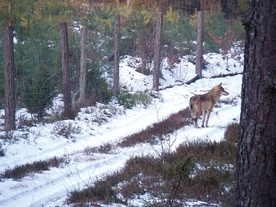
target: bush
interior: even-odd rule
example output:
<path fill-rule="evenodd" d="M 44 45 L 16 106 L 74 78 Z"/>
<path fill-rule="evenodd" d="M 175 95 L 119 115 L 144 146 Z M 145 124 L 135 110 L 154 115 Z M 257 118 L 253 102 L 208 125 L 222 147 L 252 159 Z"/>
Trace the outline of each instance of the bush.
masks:
<path fill-rule="evenodd" d="M 124 107 L 129 109 L 133 107 L 138 104 L 140 104 L 146 107 L 147 106 L 151 103 L 151 98 L 149 94 L 147 93 L 139 92 L 131 93 L 123 91 L 123 92 L 116 97 L 119 104 L 120 105 L 124 106 Z"/>
<path fill-rule="evenodd" d="M 112 91 L 110 90 L 106 81 L 107 80 L 102 77 L 104 72 L 104 71 L 100 69 L 100 67 L 98 63 L 88 63 L 87 68 L 90 68 L 87 72 L 86 81 L 86 99 L 91 101 L 87 104 L 89 105 L 95 105 L 96 102 L 104 103 L 108 103 L 111 99 L 113 95 Z"/>
<path fill-rule="evenodd" d="M 234 20 L 236 19 L 229 21 L 224 18 L 224 14 L 221 12 L 217 12 L 213 11 L 211 12 L 206 12 L 204 15 L 204 20 L 205 18 L 204 25 L 204 37 L 205 41 L 204 44 L 204 48 L 205 52 L 220 52 L 220 49 L 226 51 L 230 49 L 235 41 L 242 39 L 242 37 L 244 33 L 244 29 L 241 23 L 240 19 Z M 221 40 L 222 41 L 217 41 L 217 40 Z"/>
<path fill-rule="evenodd" d="M 68 139 L 72 139 L 76 138 L 74 136 L 75 134 L 79 134 L 81 132 L 81 128 L 73 125 L 71 122 L 67 122 L 57 121 L 59 122 L 55 122 L 54 125 L 52 132 L 53 133 L 64 137 Z"/>
<path fill-rule="evenodd" d="M 30 77 L 24 82 L 23 93 L 23 102 L 29 110 L 31 113 L 36 114 L 38 118 L 42 118 L 44 114 L 45 109 L 51 106 L 54 95 L 54 88 L 50 80 L 51 80 L 50 76 L 51 76 L 49 69 L 45 67 L 43 67 L 38 70 L 37 75 L 32 76 L 34 77 Z"/>
<path fill-rule="evenodd" d="M 233 143 L 237 143 L 239 135 L 240 125 L 237 123 L 231 123 L 233 124 L 229 124 L 224 134 L 224 137 L 226 141 Z"/>
<path fill-rule="evenodd" d="M 4 149 L 2 144 L 0 144 L 0 157 L 6 156 L 5 155 L 5 149 Z"/>
<path fill-rule="evenodd" d="M 11 178 L 14 180 L 20 180 L 24 177 L 29 175 L 33 173 L 41 173 L 50 169 L 50 167 L 58 167 L 62 164 L 68 164 L 68 159 L 64 157 L 53 157 L 53 158 L 46 160 L 36 161 L 32 163 L 28 163 L 23 165 L 18 165 L 11 169 L 11 168 L 6 169 L 0 176 L 1 179 L 7 178 Z"/>
<path fill-rule="evenodd" d="M 189 144 L 183 144 L 177 148 L 176 152 L 169 152 L 161 159 L 157 156 L 147 156 L 130 158 L 126 163 L 123 169 L 100 180 L 96 181 L 94 185 L 83 190 L 71 192 L 67 202 L 72 203 L 83 203 L 102 201 L 106 201 L 107 203 L 118 202 L 123 204 L 132 199 L 141 197 L 146 194 L 152 199 L 144 202 L 144 206 L 181 206 L 189 199 L 196 199 L 210 203 L 219 203 L 224 206 L 233 204 L 235 180 L 235 172 L 236 148 L 235 144 L 227 141 L 218 142 L 209 142 L 200 141 Z"/>
<path fill-rule="evenodd" d="M 114 147 L 115 146 L 109 143 L 102 145 L 98 147 L 89 147 L 85 148 L 84 153 L 86 155 L 90 155 L 94 153 L 97 153 L 110 154 L 112 150 Z"/>

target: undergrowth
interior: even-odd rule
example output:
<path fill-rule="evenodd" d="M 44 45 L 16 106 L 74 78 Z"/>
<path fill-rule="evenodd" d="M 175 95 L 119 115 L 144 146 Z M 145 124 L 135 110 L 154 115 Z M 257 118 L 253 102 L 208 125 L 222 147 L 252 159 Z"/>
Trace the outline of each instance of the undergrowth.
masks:
<path fill-rule="evenodd" d="M 54 157 L 47 160 L 36 161 L 32 163 L 28 163 L 23 165 L 18 165 L 12 168 L 10 168 L 6 169 L 3 173 L 0 174 L 0 179 L 8 179 L 10 178 L 14 180 L 20 180 L 25 177 L 35 173 L 43 173 L 41 172 L 50 170 L 51 167 L 61 167 L 59 166 L 68 164 L 69 160 L 68 157 L 64 157 Z"/>
<path fill-rule="evenodd" d="M 166 134 L 172 133 L 176 130 L 177 130 L 190 123 L 190 113 L 188 108 L 186 108 L 176 113 L 171 115 L 167 118 L 161 122 L 155 123 L 148 127 L 146 129 L 136 133 L 130 135 L 122 139 L 122 140 L 118 145 L 121 147 L 127 147 L 132 146 L 138 143 L 155 143 L 157 138 L 159 138 Z"/>
<path fill-rule="evenodd" d="M 239 125 L 235 123 L 228 126 L 225 135 L 225 139 L 220 142 L 195 141 L 191 143 L 183 143 L 173 152 L 167 152 L 162 159 L 157 156 L 136 156 L 129 159 L 123 169 L 111 175 L 105 176 L 95 182 L 93 186 L 88 187 L 80 191 L 77 190 L 70 192 L 67 202 L 75 206 L 85 206 L 89 205 L 93 206 L 99 203 L 109 204 L 112 203 L 120 203 L 126 206 L 133 199 L 139 200 L 145 206 L 182 206 L 191 199 L 201 200 L 211 204 L 218 204 L 222 206 L 232 206 L 234 202 L 235 176 L 236 160 L 236 150 L 237 152 L 236 142 L 239 129 Z"/>
<path fill-rule="evenodd" d="M 124 108 L 128 108 L 129 109 L 135 106 L 136 105 L 140 104 L 146 107 L 151 103 L 152 98 L 150 93 L 139 92 L 131 93 L 126 91 L 122 91 L 116 98 L 117 98 L 118 104 L 124 106 Z"/>

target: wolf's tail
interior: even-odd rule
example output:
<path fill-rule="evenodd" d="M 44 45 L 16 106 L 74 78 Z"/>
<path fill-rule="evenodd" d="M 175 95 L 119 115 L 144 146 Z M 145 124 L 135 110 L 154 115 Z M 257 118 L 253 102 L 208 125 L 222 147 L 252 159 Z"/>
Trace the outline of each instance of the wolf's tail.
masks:
<path fill-rule="evenodd" d="M 193 102 L 193 97 L 191 97 L 189 103 L 189 108 L 192 119 L 196 119 L 197 118 L 196 115 L 195 108 Z"/>

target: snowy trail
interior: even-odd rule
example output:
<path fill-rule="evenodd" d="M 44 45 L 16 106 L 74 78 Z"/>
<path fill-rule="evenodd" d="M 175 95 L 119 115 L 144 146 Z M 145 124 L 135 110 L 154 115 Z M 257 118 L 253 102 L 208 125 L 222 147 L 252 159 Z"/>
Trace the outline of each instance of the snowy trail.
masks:
<path fill-rule="evenodd" d="M 65 198 L 68 193 L 73 190 L 82 188 L 103 175 L 111 173 L 121 167 L 123 167 L 126 161 L 129 157 L 128 153 L 137 154 L 137 155 L 141 153 L 139 148 L 133 148 L 117 154 L 107 155 L 103 158 L 98 161 L 92 162 L 93 163 L 86 162 L 85 165 L 81 164 L 74 163 L 73 169 L 62 169 L 63 171 L 67 171 L 67 173 L 59 174 L 55 171 L 59 171 L 56 169 L 51 170 L 52 172 L 45 173 L 44 175 L 39 175 L 41 176 L 40 180 L 43 179 L 45 183 L 38 182 L 36 186 L 35 179 L 30 188 L 1 201 L 0 202 L 0 206 L 18 206 L 19 203 L 21 207 L 27 206 L 45 206 L 45 204 L 53 199 L 57 199 L 61 197 Z M 50 173 L 58 174 L 56 178 L 52 180 L 47 180 L 47 175 L 52 174 Z M 33 201 L 30 203 L 28 202 Z"/>
<path fill-rule="evenodd" d="M 189 86 L 178 86 L 173 89 L 168 89 L 164 91 L 160 91 L 165 101 L 156 103 L 146 109 L 132 110 L 128 110 L 126 114 L 117 116 L 106 123 L 93 129 L 93 135 L 89 132 L 80 135 L 76 138 L 76 142 L 59 142 L 55 145 L 48 146 L 41 150 L 34 151 L 29 154 L 22 154 L 15 155 L 6 161 L 3 158 L 0 163 L 0 169 L 6 169 L 7 166 L 11 167 L 16 165 L 28 163 L 38 160 L 42 160 L 56 156 L 68 155 L 71 163 L 63 168 L 54 168 L 41 174 L 35 174 L 24 178 L 20 181 L 5 180 L 0 183 L 0 207 L 18 206 L 23 207 L 34 206 L 64 206 L 64 201 L 69 192 L 75 189 L 81 189 L 103 175 L 111 173 L 123 167 L 125 163 L 131 156 L 140 155 L 151 154 L 155 153 L 159 146 L 151 146 L 148 144 L 143 144 L 128 148 L 118 148 L 115 154 L 93 154 L 91 158 L 81 152 L 87 147 L 99 146 L 106 143 L 117 143 L 121 138 L 144 129 L 152 124 L 164 119 L 173 113 L 177 113 L 180 110 L 187 107 L 189 97 L 195 89 L 193 83 Z M 226 88 L 231 95 L 222 99 L 238 99 L 237 105 L 223 104 L 219 107 L 214 109 L 210 117 L 209 123 L 210 127 L 197 129 L 193 126 L 186 126 L 177 131 L 177 139 L 173 146 L 176 147 L 183 142 L 199 139 L 204 139 L 220 141 L 223 137 L 224 131 L 227 125 L 238 120 L 240 111 L 240 103 L 239 98 L 240 82 L 238 82 L 231 88 Z M 228 82 L 237 78 L 241 79 L 241 75 L 236 77 L 229 78 Z M 200 80 L 198 85 L 205 85 L 204 80 Z M 216 83 L 220 81 L 219 78 Z"/>
<path fill-rule="evenodd" d="M 48 201 L 64 198 L 69 194 L 67 193 L 75 189 L 80 189 L 102 176 L 113 172 L 123 167 L 125 163 L 129 158 L 129 153 L 133 156 L 142 154 L 140 145 L 137 147 L 118 149 L 121 151 L 117 154 L 107 155 L 100 155 L 94 162 L 82 160 L 80 163 L 76 162 L 61 170 L 67 173 L 58 173 L 59 169 L 55 169 L 40 175 L 40 179 L 35 179 L 31 182 L 25 181 L 21 182 L 26 182 L 26 186 L 33 184 L 29 188 L 4 200 L 0 201 L 0 206 L 16 206 L 19 202 L 21 207 L 28 206 L 47 206 Z M 211 140 L 219 140 L 223 134 L 221 127 L 227 127 L 222 125 L 220 127 L 214 126 L 207 128 L 196 129 L 192 126 L 188 126 L 181 129 L 178 136 L 186 138 L 190 137 L 192 140 L 209 138 Z M 221 118 L 232 109 L 232 105 L 222 108 L 217 110 L 218 115 L 211 116 L 210 120 L 218 117 Z M 154 147 L 155 151 L 150 145 L 143 145 L 144 154 L 151 153 L 156 153 L 158 146 Z M 82 152 L 69 156 L 74 156 L 73 160 L 83 156 Z M 48 182 L 47 177 L 51 174 L 57 174 L 57 176 L 51 175 L 51 178 L 56 177 Z M 237 114 L 233 114 L 233 119 L 239 115 Z M 45 180 L 45 183 L 42 183 L 38 180 Z M 179 144 L 184 140 L 178 140 Z M 193 137 L 196 133 L 197 137 Z M 32 204 L 27 202 L 32 201 Z"/>
<path fill-rule="evenodd" d="M 15 166 L 20 164 L 24 164 L 36 161 L 45 159 L 45 155 L 49 155 L 48 158 L 51 158 L 55 156 L 60 156 L 66 154 L 73 154 L 79 151 L 83 151 L 85 147 L 101 146 L 100 145 L 111 142 L 115 142 L 122 138 L 138 131 L 144 129 L 152 124 L 164 119 L 170 115 L 170 114 L 175 113 L 184 108 L 183 100 L 178 100 L 180 101 L 172 104 L 159 106 L 158 113 L 155 108 L 151 108 L 143 111 L 139 114 L 131 112 L 126 116 L 118 117 L 121 120 L 119 125 L 113 122 L 117 120 L 112 120 L 111 122 L 104 125 L 105 130 L 103 130 L 99 127 L 94 129 L 98 133 L 95 135 L 81 135 L 82 139 L 74 143 L 69 141 L 52 147 L 48 147 L 42 150 L 34 151 L 30 154 L 23 154 L 20 158 L 16 157 L 0 163 L 0 169 L 9 167 L 11 168 Z M 141 126 L 138 129 L 137 126 Z M 78 136 L 76 139 L 78 140 Z"/>

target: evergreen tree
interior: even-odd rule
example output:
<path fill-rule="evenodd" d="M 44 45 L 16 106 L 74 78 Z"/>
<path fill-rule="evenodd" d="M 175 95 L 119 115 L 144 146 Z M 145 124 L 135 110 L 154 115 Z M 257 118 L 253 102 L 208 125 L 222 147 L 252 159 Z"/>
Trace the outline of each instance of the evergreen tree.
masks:
<path fill-rule="evenodd" d="M 44 114 L 45 109 L 50 106 L 51 106 L 53 97 L 54 95 L 54 87 L 51 80 L 51 74 L 45 63 L 45 65 L 42 65 L 42 66 L 32 78 L 27 79 L 26 78 L 24 82 L 23 101 L 28 109 L 29 109 L 31 113 L 36 114 L 37 114 L 37 118 L 42 118 Z"/>

